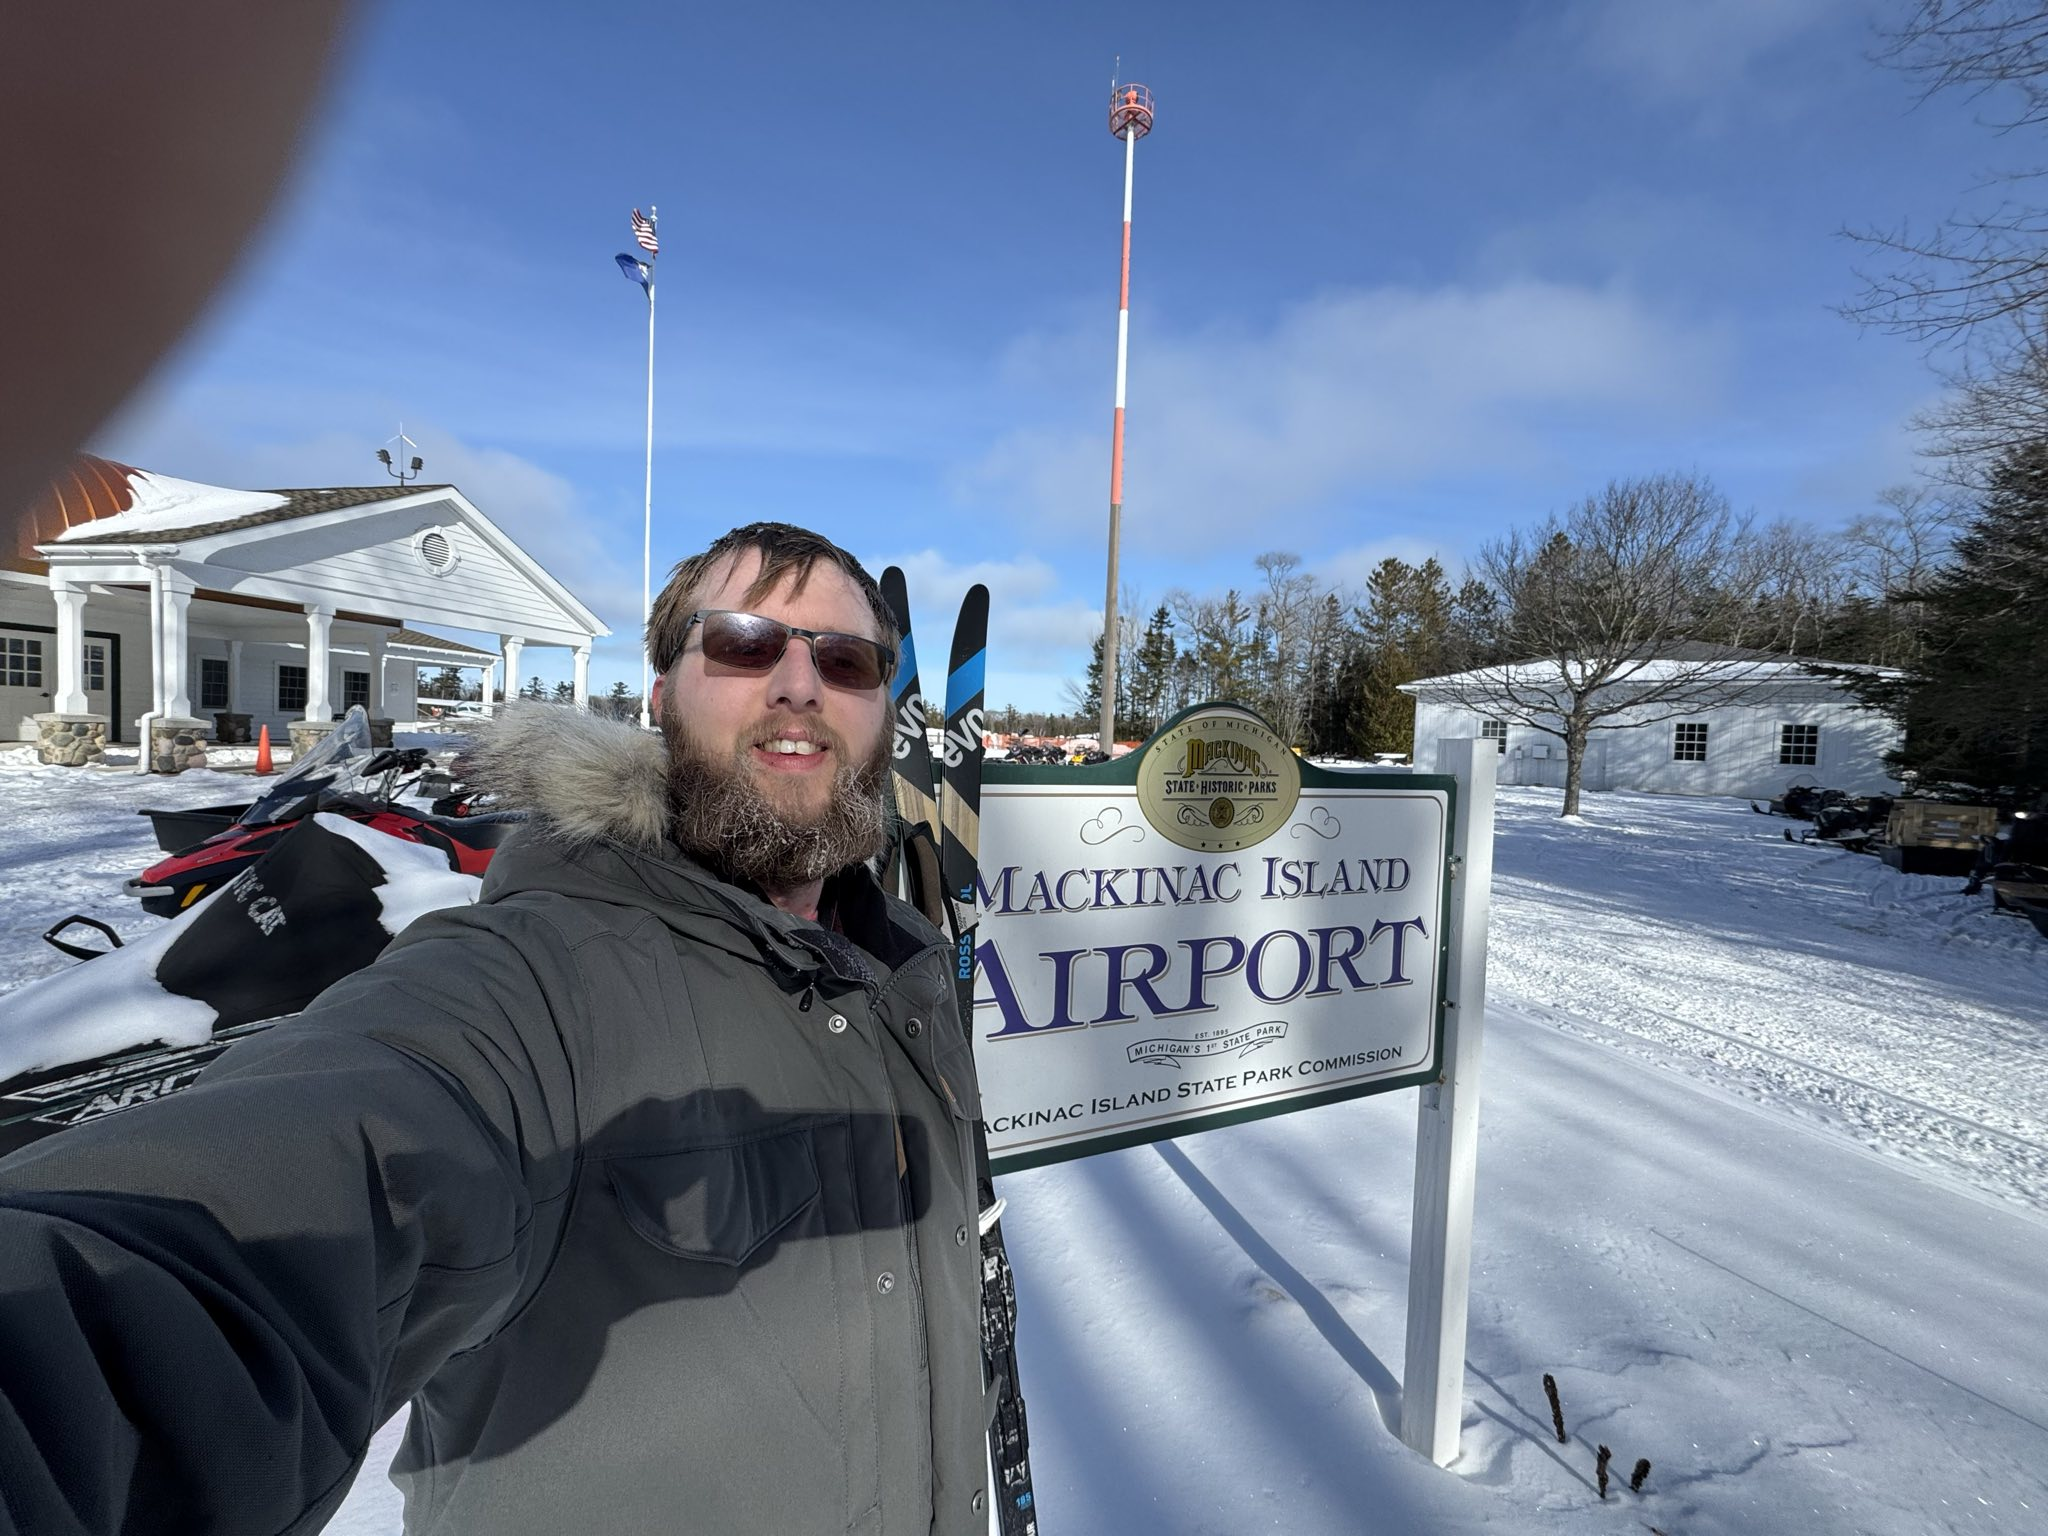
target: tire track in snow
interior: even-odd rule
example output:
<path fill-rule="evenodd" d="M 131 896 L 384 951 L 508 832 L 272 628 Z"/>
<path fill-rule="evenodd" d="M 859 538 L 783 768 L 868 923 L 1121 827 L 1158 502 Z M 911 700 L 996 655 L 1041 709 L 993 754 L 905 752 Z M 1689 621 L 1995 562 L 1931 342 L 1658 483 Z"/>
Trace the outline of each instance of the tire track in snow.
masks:
<path fill-rule="evenodd" d="M 2038 1003 L 2048 972 L 2048 951 L 2022 944 L 1948 882 L 1900 875 L 1877 862 L 1845 855 L 1816 861 L 1754 837 L 1723 802 L 1629 795 L 1599 796 L 1587 825 L 1566 830 L 1554 819 L 1555 800 L 1504 790 L 1491 939 L 1497 996 L 1571 1032 L 1706 1080 L 1724 1090 L 2004 1201 L 2048 1205 L 2048 1027 Z"/>
<path fill-rule="evenodd" d="M 1652 1010 L 1668 1032 L 1664 1039 L 1587 1018 L 1568 1010 L 1503 994 L 1500 1002 L 1536 1021 L 1691 1075 L 1709 1075 L 1715 1086 L 1753 1103 L 1801 1118 L 1819 1120 L 1863 1147 L 1963 1180 L 1971 1187 L 2037 1211 L 2048 1204 L 2048 1146 L 1720 1030 Z M 1749 1062 L 1687 1047 L 1686 1035 L 1712 1037 Z M 1885 1114 L 1874 1100 L 1895 1105 L 1902 1113 Z M 1930 1155 L 1932 1147 L 1951 1153 L 1946 1158 Z M 1849 1090 L 1829 1092 L 1828 1083 Z"/>

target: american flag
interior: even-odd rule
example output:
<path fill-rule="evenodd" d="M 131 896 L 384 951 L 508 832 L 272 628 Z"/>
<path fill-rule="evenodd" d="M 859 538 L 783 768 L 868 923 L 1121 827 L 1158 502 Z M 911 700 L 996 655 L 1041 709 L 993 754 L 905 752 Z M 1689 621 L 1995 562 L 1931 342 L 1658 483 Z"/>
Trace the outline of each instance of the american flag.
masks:
<path fill-rule="evenodd" d="M 635 208 L 631 214 L 631 222 L 636 242 L 651 255 L 658 255 L 659 245 L 655 224 L 652 219 L 642 215 L 639 209 Z"/>

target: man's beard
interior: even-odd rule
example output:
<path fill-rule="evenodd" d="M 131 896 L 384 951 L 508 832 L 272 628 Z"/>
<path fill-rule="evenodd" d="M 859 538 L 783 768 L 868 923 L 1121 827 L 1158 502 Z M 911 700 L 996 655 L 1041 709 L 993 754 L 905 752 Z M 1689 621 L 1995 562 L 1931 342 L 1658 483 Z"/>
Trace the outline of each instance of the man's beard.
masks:
<path fill-rule="evenodd" d="M 683 851 L 702 860 L 726 879 L 771 891 L 802 885 L 879 854 L 885 843 L 889 820 L 883 791 L 890 770 L 892 735 L 885 728 L 868 760 L 855 765 L 844 752 L 844 742 L 812 721 L 808 727 L 834 755 L 835 767 L 824 805 L 812 812 L 783 810 L 761 786 L 749 757 L 754 741 L 771 734 L 777 722 L 765 721 L 742 737 L 729 759 L 718 761 L 689 735 L 678 710 L 668 710 L 660 723 L 669 753 L 667 804 L 671 837 Z"/>

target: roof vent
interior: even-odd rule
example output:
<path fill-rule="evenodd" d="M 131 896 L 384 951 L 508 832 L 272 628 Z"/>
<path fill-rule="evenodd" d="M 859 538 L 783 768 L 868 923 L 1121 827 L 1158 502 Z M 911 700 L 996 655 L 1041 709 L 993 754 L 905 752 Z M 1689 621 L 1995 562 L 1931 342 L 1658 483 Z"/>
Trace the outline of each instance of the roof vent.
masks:
<path fill-rule="evenodd" d="M 449 574 L 460 561 L 453 540 L 447 532 L 439 528 L 429 528 L 420 531 L 414 538 L 414 554 L 418 561 L 428 572 L 437 576 Z"/>

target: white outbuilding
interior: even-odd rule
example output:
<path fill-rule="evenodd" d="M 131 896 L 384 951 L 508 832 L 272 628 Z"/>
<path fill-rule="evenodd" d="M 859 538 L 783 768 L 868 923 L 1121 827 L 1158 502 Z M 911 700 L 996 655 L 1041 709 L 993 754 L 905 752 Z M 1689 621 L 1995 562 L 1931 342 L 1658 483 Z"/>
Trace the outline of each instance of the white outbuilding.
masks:
<path fill-rule="evenodd" d="M 1861 793 L 1895 792 L 1898 787 L 1883 759 L 1902 739 L 1896 723 L 1862 705 L 1814 666 L 1875 670 L 1689 644 L 1629 665 L 1629 678 L 1610 685 L 1609 700 L 1647 692 L 1681 667 L 1689 680 L 1684 703 L 1653 703 L 1610 716 L 1590 734 L 1582 770 L 1582 788 L 1763 798 L 1799 781 Z M 1498 783 L 1563 787 L 1566 767 L 1564 742 L 1536 722 L 1562 718 L 1527 706 L 1560 671 L 1557 662 L 1537 662 L 1417 680 L 1400 686 L 1416 700 L 1413 762 L 1434 764 L 1439 739 L 1491 738 L 1500 753 Z M 1505 704 L 1509 693 L 1521 701 L 1520 709 Z"/>
<path fill-rule="evenodd" d="M 261 727 L 309 740 L 357 703 L 375 720 L 415 718 L 418 667 L 474 668 L 488 701 L 494 681 L 517 687 L 524 648 L 543 645 L 572 651 L 575 701 L 585 703 L 590 647 L 609 628 L 452 485 L 388 484 L 383 486 L 246 491 L 174 479 L 93 456 L 79 456 L 29 512 L 11 549 L 0 548 L 0 740 L 40 741 L 46 762 L 91 761 L 106 744 L 151 741 L 153 761 L 172 772 L 194 760 L 207 739 Z M 432 633 L 428 625 L 496 634 L 499 647 L 489 651 Z"/>

